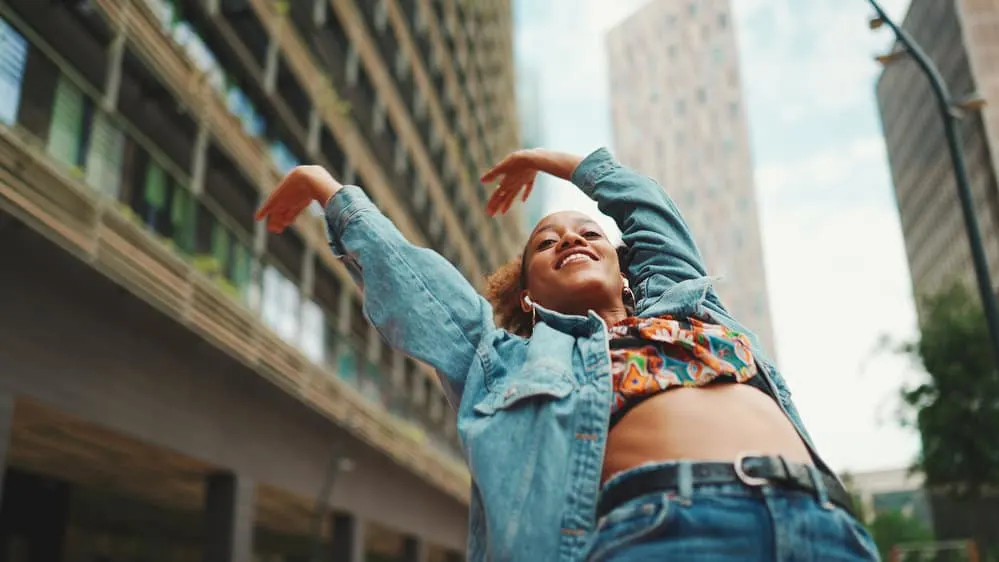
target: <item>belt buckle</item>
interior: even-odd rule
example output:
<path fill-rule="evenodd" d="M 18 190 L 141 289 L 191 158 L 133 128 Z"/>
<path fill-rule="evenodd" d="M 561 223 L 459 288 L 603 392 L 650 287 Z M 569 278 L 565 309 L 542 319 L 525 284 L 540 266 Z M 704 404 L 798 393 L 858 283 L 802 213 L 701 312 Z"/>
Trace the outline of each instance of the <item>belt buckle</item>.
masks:
<path fill-rule="evenodd" d="M 744 461 L 750 457 L 764 456 L 760 453 L 746 452 L 739 454 L 733 463 L 733 468 L 738 479 L 747 486 L 752 487 L 760 487 L 770 483 L 769 479 L 750 476 L 745 471 L 743 467 Z"/>

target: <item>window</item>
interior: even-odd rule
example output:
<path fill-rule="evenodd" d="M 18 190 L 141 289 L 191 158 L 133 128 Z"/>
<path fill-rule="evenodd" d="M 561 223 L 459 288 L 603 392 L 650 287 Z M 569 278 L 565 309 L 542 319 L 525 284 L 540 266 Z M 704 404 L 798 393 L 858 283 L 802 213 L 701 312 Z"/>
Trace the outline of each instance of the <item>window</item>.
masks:
<path fill-rule="evenodd" d="M 416 178 L 415 187 L 414 185 L 413 202 L 414 208 L 418 211 L 424 210 L 427 202 L 427 188 L 426 183 L 422 176 Z"/>
<path fill-rule="evenodd" d="M 325 317 L 322 309 L 316 302 L 309 300 L 303 303 L 301 315 L 301 328 L 299 346 L 303 353 L 315 364 L 321 365 L 325 362 L 326 354 L 326 333 L 327 327 Z"/>
<path fill-rule="evenodd" d="M 55 92 L 47 146 L 48 153 L 57 160 L 74 168 L 80 168 L 83 164 L 93 111 L 93 105 L 65 76 L 61 75 Z"/>
<path fill-rule="evenodd" d="M 380 33 L 384 32 L 388 23 L 388 12 L 386 4 L 386 0 L 378 0 L 375 10 L 375 16 L 374 18 L 376 30 Z"/>
<path fill-rule="evenodd" d="M 689 5 L 688 11 L 691 16 L 693 16 L 697 14 L 697 0 L 692 0 Z"/>
<path fill-rule="evenodd" d="M 738 102 L 731 102 L 729 107 L 730 115 L 733 119 L 738 117 L 740 110 Z"/>
<path fill-rule="evenodd" d="M 270 151 L 271 157 L 278 171 L 282 174 L 286 174 L 293 168 L 299 165 L 299 161 L 287 146 L 283 142 L 275 140 L 270 143 Z"/>
<path fill-rule="evenodd" d="M 377 96 L 375 102 L 372 114 L 372 127 L 375 134 L 379 134 L 385 131 L 386 125 L 386 109 L 385 104 L 381 97 L 382 96 Z"/>
<path fill-rule="evenodd" d="M 153 159 L 141 148 L 133 144 L 131 148 L 135 162 L 131 176 L 132 190 L 131 207 L 143 224 L 148 228 L 163 237 L 169 239 L 180 252 L 190 254 L 194 248 L 194 227 L 197 214 L 197 203 L 193 195 L 173 180 L 160 163 Z"/>
<path fill-rule="evenodd" d="M 356 85 L 359 77 L 359 63 L 360 65 L 359 54 L 353 43 L 350 43 L 347 54 L 345 64 L 346 68 L 345 72 L 348 85 L 352 86 Z"/>
<path fill-rule="evenodd" d="M 393 167 L 397 174 L 401 175 L 405 174 L 408 169 L 409 162 L 408 159 L 408 154 L 405 148 L 401 142 L 396 142 L 394 148 Z"/>
<path fill-rule="evenodd" d="M 0 121 L 9 125 L 15 124 L 20 101 L 22 82 L 27 61 L 28 47 L 28 42 L 0 17 Z"/>
<path fill-rule="evenodd" d="M 443 145 L 443 139 L 437 127 L 432 125 L 431 130 L 430 147 L 432 152 L 436 153 Z"/>
<path fill-rule="evenodd" d="M 723 30 L 727 28 L 728 24 L 728 18 L 727 14 L 723 13 L 719 13 L 717 17 L 717 24 L 719 29 Z"/>
<path fill-rule="evenodd" d="M 229 88 L 225 96 L 225 103 L 229 111 L 241 121 L 244 131 L 253 136 L 258 137 L 262 136 L 266 128 L 266 123 L 263 116 L 257 112 L 253 104 L 245 93 L 237 86 L 233 84 Z"/>
<path fill-rule="evenodd" d="M 417 119 L 421 120 L 426 116 L 427 108 L 426 98 L 424 97 L 423 90 L 419 88 L 417 88 L 414 95 L 413 107 L 414 115 Z"/>
<path fill-rule="evenodd" d="M 707 103 L 707 93 L 705 88 L 702 87 L 697 90 L 697 101 L 702 104 Z"/>
<path fill-rule="evenodd" d="M 677 46 L 671 44 L 668 48 L 668 56 L 671 58 L 675 58 L 675 57 L 677 53 Z"/>
<path fill-rule="evenodd" d="M 683 99 L 681 99 L 676 101 L 676 111 L 677 115 L 683 115 L 685 112 L 686 107 L 685 102 Z"/>
<path fill-rule="evenodd" d="M 100 113 L 95 117 L 89 152 L 86 158 L 85 173 L 85 180 L 88 185 L 98 191 L 117 199 L 121 187 L 123 166 L 123 156 L 125 144 L 125 138 L 123 134 L 106 114 Z"/>
<path fill-rule="evenodd" d="M 715 64 L 721 64 L 724 62 L 725 58 L 723 49 L 719 46 L 715 45 L 712 49 L 712 59 Z"/>
<path fill-rule="evenodd" d="M 271 327 L 279 337 L 290 343 L 294 344 L 299 334 L 300 296 L 297 285 L 272 266 L 268 265 L 264 267 L 262 289 L 262 305 L 261 314 L 263 321 Z"/>
<path fill-rule="evenodd" d="M 409 67 L 408 61 L 404 50 L 400 48 L 396 52 L 394 62 L 394 71 L 397 78 L 400 79 L 404 78 L 408 75 Z"/>

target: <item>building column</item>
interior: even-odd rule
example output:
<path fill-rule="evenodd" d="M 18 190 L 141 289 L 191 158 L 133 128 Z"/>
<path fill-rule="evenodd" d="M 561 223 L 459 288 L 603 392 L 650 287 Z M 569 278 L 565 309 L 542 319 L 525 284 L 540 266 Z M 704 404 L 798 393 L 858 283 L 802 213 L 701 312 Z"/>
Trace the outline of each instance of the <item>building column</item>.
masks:
<path fill-rule="evenodd" d="M 351 514 L 345 513 L 335 513 L 332 518 L 332 562 L 363 562 L 365 558 L 364 529 L 363 521 Z"/>
<path fill-rule="evenodd" d="M 280 46 L 278 42 L 274 37 L 270 37 L 268 46 L 265 57 L 265 62 L 263 72 L 264 91 L 268 96 L 276 93 L 279 65 Z"/>
<path fill-rule="evenodd" d="M 205 510 L 205 562 L 244 562 L 252 559 L 253 552 L 254 500 L 254 485 L 252 481 L 229 472 L 220 472 L 206 476 Z"/>
<path fill-rule="evenodd" d="M 423 541 L 417 536 L 408 535 L 404 539 L 402 562 L 426 562 L 426 550 Z"/>
<path fill-rule="evenodd" d="M 126 35 L 124 27 L 119 27 L 108 49 L 108 70 L 105 79 L 105 85 L 102 102 L 105 110 L 110 112 L 116 109 L 121 86 L 121 81 L 126 42 Z M 125 10 L 130 9 L 126 6 Z"/>

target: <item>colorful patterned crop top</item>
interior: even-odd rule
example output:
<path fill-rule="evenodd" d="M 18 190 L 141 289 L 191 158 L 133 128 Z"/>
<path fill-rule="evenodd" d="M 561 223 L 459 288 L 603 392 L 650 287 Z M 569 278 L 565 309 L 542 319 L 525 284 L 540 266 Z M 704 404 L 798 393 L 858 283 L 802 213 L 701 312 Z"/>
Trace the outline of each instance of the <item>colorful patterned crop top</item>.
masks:
<path fill-rule="evenodd" d="M 705 323 L 693 318 L 678 320 L 668 316 L 654 318 L 630 317 L 610 327 L 610 349 L 614 398 L 611 414 L 611 428 L 619 421 L 629 409 L 645 399 L 674 387 L 685 386 L 702 386 L 718 382 L 747 383 L 771 395 L 770 391 L 762 377 L 757 376 L 757 369 L 747 337 L 720 325 Z"/>

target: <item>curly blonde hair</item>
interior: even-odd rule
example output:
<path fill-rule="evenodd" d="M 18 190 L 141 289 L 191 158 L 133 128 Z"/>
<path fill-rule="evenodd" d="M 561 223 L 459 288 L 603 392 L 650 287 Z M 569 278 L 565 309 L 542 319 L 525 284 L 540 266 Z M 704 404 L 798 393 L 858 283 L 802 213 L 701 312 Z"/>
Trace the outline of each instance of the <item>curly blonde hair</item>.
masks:
<path fill-rule="evenodd" d="M 493 307 L 494 315 L 497 325 L 513 334 L 523 337 L 530 337 L 533 331 L 534 321 L 532 311 L 525 312 L 521 305 L 521 296 L 526 287 L 526 273 L 523 262 L 523 256 L 515 258 L 502 266 L 486 279 L 485 297 Z M 617 254 L 621 271 L 626 273 L 629 256 L 625 245 L 617 247 Z M 625 303 L 633 314 L 634 303 Z"/>

